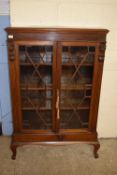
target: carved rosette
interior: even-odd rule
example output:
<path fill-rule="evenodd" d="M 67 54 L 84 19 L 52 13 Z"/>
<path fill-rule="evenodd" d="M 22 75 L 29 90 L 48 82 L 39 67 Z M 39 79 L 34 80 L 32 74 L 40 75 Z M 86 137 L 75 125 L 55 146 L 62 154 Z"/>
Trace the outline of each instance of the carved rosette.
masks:
<path fill-rule="evenodd" d="M 99 58 L 98 56 L 99 61 L 103 62 L 105 57 L 106 43 L 107 42 L 101 42 L 99 46 Z"/>
<path fill-rule="evenodd" d="M 12 61 L 15 59 L 15 55 L 14 42 L 12 41 L 8 41 L 8 52 L 9 60 Z"/>

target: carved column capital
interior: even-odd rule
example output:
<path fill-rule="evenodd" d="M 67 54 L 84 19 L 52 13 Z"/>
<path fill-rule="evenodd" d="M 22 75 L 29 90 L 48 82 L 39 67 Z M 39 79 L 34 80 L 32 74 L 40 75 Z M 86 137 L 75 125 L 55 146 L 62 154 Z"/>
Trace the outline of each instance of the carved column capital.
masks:
<path fill-rule="evenodd" d="M 9 60 L 12 61 L 15 59 L 15 55 L 14 42 L 12 41 L 8 41 L 8 55 L 9 53 L 8 57 L 9 55 Z"/>

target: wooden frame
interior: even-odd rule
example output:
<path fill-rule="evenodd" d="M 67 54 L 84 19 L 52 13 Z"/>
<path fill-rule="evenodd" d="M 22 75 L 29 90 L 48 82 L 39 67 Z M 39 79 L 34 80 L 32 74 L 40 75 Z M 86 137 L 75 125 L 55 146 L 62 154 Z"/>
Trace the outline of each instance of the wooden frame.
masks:
<path fill-rule="evenodd" d="M 106 35 L 109 31 L 105 29 L 75 29 L 57 28 L 59 29 L 51 28 L 7 28 L 6 30 L 8 34 L 8 44 L 9 58 L 10 70 L 11 88 L 12 100 L 13 118 L 13 122 L 14 130 L 12 138 L 11 148 L 13 152 L 12 159 L 15 159 L 16 155 L 16 150 L 17 146 L 28 144 L 35 144 L 39 143 L 46 144 L 51 144 L 67 143 L 82 142 L 90 144 L 94 146 L 94 155 L 96 159 L 98 156 L 97 152 L 100 146 L 98 141 L 96 129 L 98 110 L 100 92 L 104 58 L 106 38 Z M 52 130 L 28 129 L 23 129 L 22 126 L 23 120 L 22 122 L 21 106 L 20 101 L 21 97 L 20 90 L 20 79 L 19 60 L 20 58 L 18 49 L 19 45 L 33 45 L 38 46 L 39 44 L 43 45 L 47 44 L 53 46 L 53 66 L 52 70 L 53 74 L 53 93 L 52 116 Z M 90 115 L 88 128 L 68 129 L 60 129 L 60 101 L 56 109 L 56 102 L 58 97 L 57 88 L 61 93 L 61 73 L 62 67 L 61 63 L 62 57 L 62 46 L 75 46 L 79 47 L 83 46 L 87 47 L 91 46 L 95 47 L 95 57 L 93 74 L 92 91 L 90 107 Z"/>

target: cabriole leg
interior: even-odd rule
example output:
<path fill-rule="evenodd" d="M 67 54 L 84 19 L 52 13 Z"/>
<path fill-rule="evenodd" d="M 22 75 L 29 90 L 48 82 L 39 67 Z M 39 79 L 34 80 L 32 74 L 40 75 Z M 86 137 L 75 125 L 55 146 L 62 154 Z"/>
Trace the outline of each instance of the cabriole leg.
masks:
<path fill-rule="evenodd" d="M 94 153 L 94 157 L 97 158 L 99 157 L 98 153 L 99 147 L 100 149 L 100 144 L 99 143 L 95 143 L 94 145 L 93 143 L 94 148 L 93 153 Z"/>
<path fill-rule="evenodd" d="M 15 161 L 17 152 L 16 148 L 17 150 L 17 145 L 13 144 L 11 146 L 12 156 L 11 157 L 13 161 L 14 159 Z"/>

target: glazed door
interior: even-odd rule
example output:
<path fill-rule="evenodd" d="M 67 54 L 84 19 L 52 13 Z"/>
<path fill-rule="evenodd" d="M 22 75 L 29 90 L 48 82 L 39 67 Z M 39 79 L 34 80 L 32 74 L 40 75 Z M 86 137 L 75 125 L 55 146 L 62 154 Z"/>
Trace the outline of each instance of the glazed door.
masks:
<path fill-rule="evenodd" d="M 57 65 L 59 65 L 58 72 L 59 70 L 57 95 L 58 97 L 59 105 L 57 109 L 57 128 L 61 130 L 76 130 L 74 131 L 81 129 L 89 129 L 90 121 L 91 121 L 90 114 L 91 108 L 92 94 L 94 74 L 94 67 L 96 59 L 97 49 L 96 43 L 91 42 L 62 42 L 59 46 L 59 58 L 61 58 L 62 59 L 58 59 Z"/>
<path fill-rule="evenodd" d="M 55 81 L 54 83 L 55 77 L 54 70 L 56 66 L 56 50 L 55 43 L 46 41 L 36 42 L 27 42 L 19 41 L 15 43 L 17 44 L 16 45 L 17 65 L 19 81 L 19 89 L 20 103 L 19 103 L 21 111 L 20 128 L 25 131 L 23 132 L 29 132 L 31 129 L 31 132 L 41 130 L 39 131 L 55 130 Z"/>

